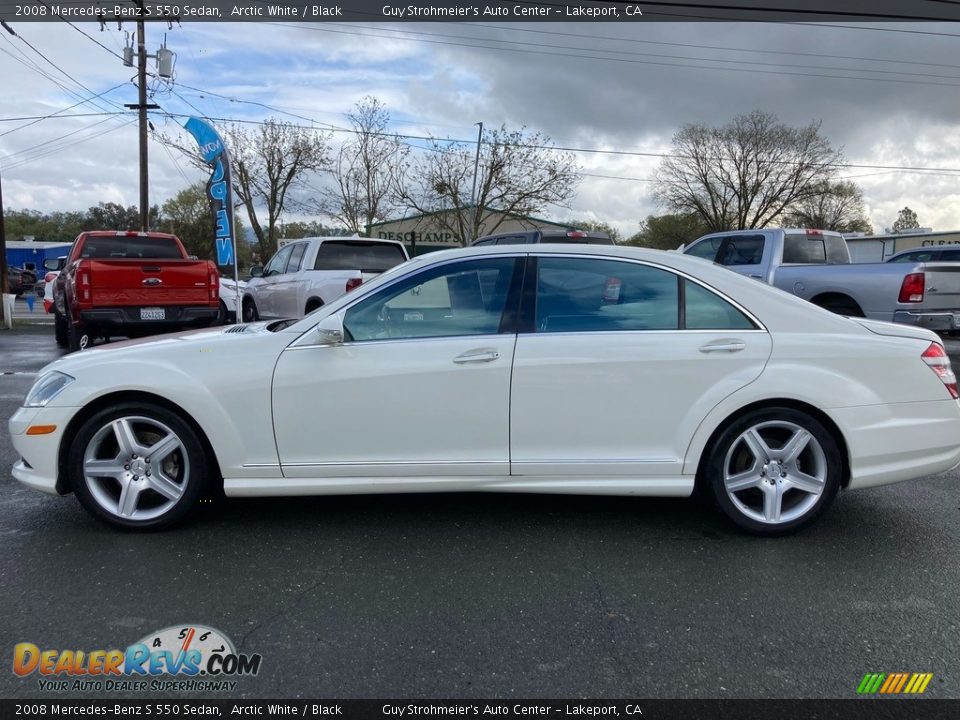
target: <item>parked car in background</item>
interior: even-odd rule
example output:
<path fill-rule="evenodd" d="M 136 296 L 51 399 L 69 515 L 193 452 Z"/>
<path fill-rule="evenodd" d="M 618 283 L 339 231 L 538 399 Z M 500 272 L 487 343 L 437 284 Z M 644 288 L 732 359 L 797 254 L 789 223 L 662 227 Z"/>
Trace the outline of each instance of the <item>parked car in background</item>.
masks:
<path fill-rule="evenodd" d="M 239 295 L 242 299 L 247 283 L 241 280 L 237 283 L 230 277 L 220 276 L 219 298 L 220 302 L 219 314 L 217 320 L 217 324 L 232 324 L 237 322 L 238 315 L 237 311 L 238 303 L 237 299 L 238 295 L 237 289 L 239 288 Z"/>
<path fill-rule="evenodd" d="M 528 244 L 551 243 L 576 243 L 610 245 L 615 244 L 613 240 L 607 233 L 576 230 L 540 229 L 536 230 L 502 233 L 484 236 L 478 238 L 469 244 L 472 246 Z"/>
<path fill-rule="evenodd" d="M 625 247 L 540 245 L 449 250 L 418 257 L 303 318 L 211 329 L 69 355 L 45 367 L 8 425 L 17 459 L 12 475 L 24 484 L 52 494 L 74 493 L 91 515 L 129 531 L 158 529 L 182 518 L 207 492 L 222 488 L 228 496 L 276 496 L 451 491 L 478 491 L 684 497 L 700 487 L 729 519 L 756 535 L 784 535 L 811 523 L 841 491 L 883 485 L 948 470 L 960 462 L 960 410 L 956 378 L 938 336 L 924 329 L 837 316 L 781 291 L 682 254 Z M 906 507 L 903 522 L 917 521 Z"/>
<path fill-rule="evenodd" d="M 299 318 L 335 300 L 361 284 L 408 260 L 408 254 L 403 243 L 394 240 L 351 237 L 317 237 L 293 241 L 283 246 L 262 268 L 258 266 L 251 268 L 251 277 L 244 290 L 242 304 L 244 322 L 275 318 Z"/>
<path fill-rule="evenodd" d="M 902 251 L 891 256 L 884 262 L 894 263 L 917 262 L 939 262 L 943 261 L 954 262 L 960 262 L 960 245 L 942 245 L 917 248 Z"/>
<path fill-rule="evenodd" d="M 36 276 L 34 272 L 21 267 L 7 266 L 7 276 L 9 293 L 19 297 L 25 292 L 33 292 L 33 288 L 36 281 Z"/>
<path fill-rule="evenodd" d="M 51 313 L 55 311 L 54 300 L 54 294 L 55 280 L 59 275 L 66 260 L 66 255 L 58 258 L 49 258 L 44 261 L 43 265 L 47 272 L 44 277 L 42 295 L 45 313 Z"/>
<path fill-rule="evenodd" d="M 739 273 L 772 285 L 838 314 L 915 325 L 938 331 L 951 331 L 960 328 L 960 267 L 955 264 L 913 262 L 852 264 L 845 239 L 837 232 L 806 229 L 764 229 L 722 232 L 706 235 L 683 248 L 683 253 L 715 262 Z"/>
<path fill-rule="evenodd" d="M 201 327 L 215 322 L 220 313 L 218 270 L 212 261 L 191 259 L 177 236 L 164 233 L 125 231 L 93 231 L 81 233 L 76 239 L 54 284 L 55 336 L 58 344 L 74 350 L 84 349 L 97 337 L 137 337 L 189 327 Z"/>

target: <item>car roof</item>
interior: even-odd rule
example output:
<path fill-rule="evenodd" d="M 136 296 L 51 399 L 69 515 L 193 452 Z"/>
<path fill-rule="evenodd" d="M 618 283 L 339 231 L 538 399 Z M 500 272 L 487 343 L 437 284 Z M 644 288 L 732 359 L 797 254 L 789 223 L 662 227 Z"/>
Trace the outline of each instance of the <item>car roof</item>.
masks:
<path fill-rule="evenodd" d="M 934 252 L 945 251 L 960 250 L 960 244 L 950 244 L 948 245 L 942 245 L 919 247 L 906 249 L 898 252 L 889 257 L 892 258 L 912 253 L 927 252 Z"/>

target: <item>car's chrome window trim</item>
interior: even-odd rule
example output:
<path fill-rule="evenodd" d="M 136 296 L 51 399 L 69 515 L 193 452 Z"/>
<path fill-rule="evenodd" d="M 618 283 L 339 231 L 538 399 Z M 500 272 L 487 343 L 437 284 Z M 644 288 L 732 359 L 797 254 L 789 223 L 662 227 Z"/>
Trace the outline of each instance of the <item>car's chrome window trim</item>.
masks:
<path fill-rule="evenodd" d="M 549 257 L 588 259 L 604 259 L 647 266 L 673 273 L 715 294 L 733 306 L 751 320 L 758 327 L 747 330 L 740 330 L 727 328 L 707 329 L 634 330 L 587 331 L 546 333 L 518 333 L 524 335 L 538 335 L 594 334 L 601 332 L 620 334 L 626 332 L 647 334 L 668 332 L 691 333 L 717 332 L 768 333 L 768 328 L 748 309 L 725 293 L 682 270 L 651 261 L 604 254 L 565 253 L 538 253 L 536 249 L 527 248 L 521 251 L 515 250 L 463 257 L 455 257 L 412 270 L 391 280 L 373 291 L 378 292 L 408 279 L 411 275 L 452 264 L 467 262 L 478 259 Z M 344 341 L 342 345 L 365 345 L 373 343 L 418 341 L 470 337 L 491 337 L 508 336 L 515 333 L 498 333 L 477 335 L 435 336 L 420 338 L 390 338 L 360 341 Z M 291 343 L 288 349 L 301 349 L 305 347 L 319 347 L 303 340 L 314 330 L 312 325 Z M 339 308 L 336 312 L 342 316 L 353 307 L 369 297 L 365 295 Z M 525 266 L 520 272 L 526 272 Z"/>

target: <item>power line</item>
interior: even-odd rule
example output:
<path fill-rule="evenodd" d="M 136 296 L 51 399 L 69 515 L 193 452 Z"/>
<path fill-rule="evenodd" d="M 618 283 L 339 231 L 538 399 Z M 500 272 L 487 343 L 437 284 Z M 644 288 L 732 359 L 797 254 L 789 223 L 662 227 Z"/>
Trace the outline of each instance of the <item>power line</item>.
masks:
<path fill-rule="evenodd" d="M 268 24 L 276 26 L 287 27 L 299 30 L 395 40 L 404 39 L 429 44 L 475 48 L 504 52 L 531 54 L 632 64 L 673 67 L 724 72 L 734 72 L 760 74 L 877 82 L 948 87 L 960 87 L 960 84 L 890 78 L 846 76 L 812 73 L 801 73 L 778 70 L 765 70 L 749 68 L 727 68 L 698 64 L 694 65 L 616 57 L 606 57 L 566 52 L 550 52 L 539 50 L 471 44 L 451 41 L 408 38 L 398 38 L 394 36 L 338 30 L 332 28 L 296 25 L 276 22 Z M 413 33 L 417 31 L 398 31 Z M 711 58 L 710 62 L 717 62 Z"/>
<path fill-rule="evenodd" d="M 539 149 L 590 154 L 631 157 L 670 158 L 682 158 L 687 157 L 679 154 L 636 151 L 614 150 L 557 145 L 541 145 L 529 143 L 507 143 L 507 145 L 532 149 Z M 960 168 L 939 168 L 850 163 L 822 163 L 823 167 L 889 170 L 920 172 L 960 173 Z M 378 132 L 370 132 L 366 134 L 375 136 L 456 144 L 475 145 L 476 139 L 439 138 L 435 137 L 400 133 Z M 207 116 L 207 120 L 264 126 L 269 123 L 263 121 Z M 364 134 L 360 131 L 349 129 L 330 130 L 334 133 L 343 132 L 354 134 Z M 162 113 L 171 117 L 190 117 L 182 113 Z M 315 130 L 315 127 L 290 124 L 294 127 L 307 130 Z M 777 161 L 776 164 L 796 165 L 795 161 Z M 490 141 L 483 140 L 484 144 L 490 144 Z"/>
<path fill-rule="evenodd" d="M 846 72 L 861 72 L 888 75 L 901 75 L 942 79 L 960 80 L 960 76 L 903 71 L 860 68 L 834 67 L 819 65 L 799 65 L 795 63 L 772 63 L 757 61 L 700 57 L 693 57 L 682 55 L 665 55 L 661 53 L 654 53 L 619 50 L 598 49 L 598 51 L 611 54 L 663 58 L 682 60 L 725 63 L 766 67 L 781 67 Z M 424 31 L 415 31 L 398 28 L 377 28 L 382 31 L 458 39 L 462 39 L 518 45 L 526 47 L 547 48 L 565 50 L 590 51 L 592 48 L 572 47 L 552 44 L 523 42 L 485 37 L 454 35 Z M 366 29 L 362 26 L 338 22 L 338 27 Z M 683 45 L 687 47 L 705 47 L 712 49 L 708 46 Z M 491 48 L 495 49 L 509 49 L 507 48 Z M 878 78 L 864 78 L 876 80 Z"/>
<path fill-rule="evenodd" d="M 63 113 L 89 101 L 84 100 L 67 107 L 44 116 L 31 117 L 31 121 L 12 129 L 0 133 L 0 137 L 7 135 L 45 120 L 57 117 L 69 117 L 86 116 L 89 114 L 71 115 L 60 115 Z M 127 84 L 121 83 L 101 93 L 94 97 L 100 97 L 120 88 Z M 11 118 L 4 119 L 0 118 L 0 121 L 7 121 L 15 119 Z"/>
<path fill-rule="evenodd" d="M 454 24 L 481 28 L 502 30 L 510 32 L 584 38 L 593 41 L 606 41 L 704 49 L 741 53 L 766 54 L 780 56 L 786 55 L 870 62 L 879 62 L 909 65 L 960 69 L 960 64 L 932 63 L 899 59 L 879 58 L 828 54 L 815 52 L 737 48 L 726 46 L 660 41 L 635 38 L 611 37 L 611 36 L 515 27 L 506 25 L 501 26 L 481 23 L 469 23 L 459 22 Z M 800 23 L 805 28 L 818 27 Z"/>
<path fill-rule="evenodd" d="M 124 111 L 109 111 L 107 112 L 83 113 L 78 113 L 66 115 L 59 115 L 55 113 L 50 115 L 19 116 L 19 117 L 0 118 L 0 122 L 6 122 L 28 120 L 44 120 L 53 118 L 62 119 L 81 117 L 87 117 L 109 115 L 114 115 L 118 116 L 128 114 Z"/>

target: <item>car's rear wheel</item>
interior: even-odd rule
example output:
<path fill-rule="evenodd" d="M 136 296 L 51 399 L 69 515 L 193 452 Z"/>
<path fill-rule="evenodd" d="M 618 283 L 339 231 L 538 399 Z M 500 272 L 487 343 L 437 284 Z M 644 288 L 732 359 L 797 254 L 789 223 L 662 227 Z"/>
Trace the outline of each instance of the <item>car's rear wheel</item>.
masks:
<path fill-rule="evenodd" d="M 68 337 L 68 326 L 67 321 L 56 309 L 54 312 L 54 328 L 56 344 L 61 347 L 67 347 L 69 342 Z"/>
<path fill-rule="evenodd" d="M 250 298 L 244 298 L 242 305 L 242 319 L 244 323 L 255 322 L 260 318 L 254 301 Z"/>
<path fill-rule="evenodd" d="M 179 521 L 194 507 L 204 490 L 208 465 L 206 454 L 196 432 L 177 414 L 163 407 L 147 403 L 123 403 L 96 413 L 85 422 L 75 436 L 69 450 L 68 463 L 70 481 L 80 503 L 94 516 L 114 526 L 127 530 L 158 530 Z"/>
<path fill-rule="evenodd" d="M 785 535 L 808 525 L 830 504 L 838 491 L 843 467 L 837 442 L 823 424 L 806 413 L 790 408 L 778 407 L 752 411 L 732 423 L 714 442 L 705 469 L 705 478 L 719 507 L 727 517 L 742 528 L 759 535 Z"/>

